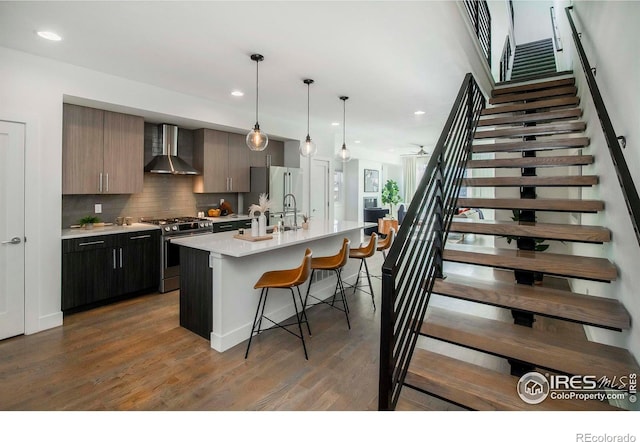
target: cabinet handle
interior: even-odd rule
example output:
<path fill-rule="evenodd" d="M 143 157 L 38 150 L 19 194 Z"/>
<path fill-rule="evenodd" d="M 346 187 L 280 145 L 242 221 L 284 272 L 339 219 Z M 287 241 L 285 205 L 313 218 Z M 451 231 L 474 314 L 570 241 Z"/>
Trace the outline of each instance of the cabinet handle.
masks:
<path fill-rule="evenodd" d="M 103 173 L 100 173 L 99 176 L 99 193 L 102 193 L 103 185 Z"/>
<path fill-rule="evenodd" d="M 227 224 L 223 225 L 220 225 L 219 228 L 224 228 L 233 227 L 233 224 Z"/>
<path fill-rule="evenodd" d="M 92 242 L 80 243 L 79 246 L 86 246 L 91 245 L 104 244 L 104 241 L 94 241 Z"/>
<path fill-rule="evenodd" d="M 119 250 L 120 266 L 120 268 L 123 268 L 123 250 L 121 247 Z"/>
<path fill-rule="evenodd" d="M 270 167 L 271 165 L 271 154 L 267 154 L 269 155 L 266 155 L 266 167 Z"/>
<path fill-rule="evenodd" d="M 105 192 L 109 192 L 109 175 L 107 172 L 106 177 L 106 188 Z"/>
<path fill-rule="evenodd" d="M 233 177 L 230 177 L 230 189 L 228 190 L 232 191 L 233 189 Z"/>
<path fill-rule="evenodd" d="M 116 250 L 114 249 L 112 250 L 113 258 L 113 269 L 115 270 L 117 268 L 116 261 Z"/>
<path fill-rule="evenodd" d="M 128 239 L 133 240 L 149 238 L 152 236 L 150 235 L 141 235 L 137 236 L 131 237 Z"/>

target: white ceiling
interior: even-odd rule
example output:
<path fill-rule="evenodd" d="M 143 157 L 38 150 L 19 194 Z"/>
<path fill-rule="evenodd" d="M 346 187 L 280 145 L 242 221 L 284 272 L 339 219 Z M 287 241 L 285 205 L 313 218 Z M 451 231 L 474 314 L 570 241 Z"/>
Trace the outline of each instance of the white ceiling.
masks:
<path fill-rule="evenodd" d="M 260 65 L 260 119 L 262 128 L 271 134 L 264 122 L 271 115 L 301 124 L 300 137 L 306 134 L 306 106 L 307 90 L 301 79 L 311 78 L 316 81 L 311 87 L 311 131 L 333 131 L 340 140 L 343 128 L 330 126 L 333 121 L 342 122 L 342 103 L 338 97 L 347 94 L 347 144 L 351 146 L 358 140 L 368 149 L 393 150 L 399 154 L 419 151 L 415 144 L 423 144 L 428 151 L 435 143 L 462 77 L 438 66 L 459 66 L 451 57 L 441 36 L 448 26 L 440 11 L 451 6 L 439 2 L 409 1 L 310 2 L 306 1 L 273 2 L 269 1 L 189 2 L 155 1 L 151 2 L 53 2 L 1 2 L 0 6 L 0 45 L 223 103 L 231 103 L 247 113 L 247 131 L 252 127 L 255 108 L 255 64 L 248 56 L 256 51 L 266 58 Z M 56 44 L 39 38 L 34 33 L 45 28 L 59 33 L 64 39 Z M 234 89 L 245 91 L 245 97 L 235 98 L 229 94 Z M 426 115 L 414 116 L 414 110 L 426 110 Z"/>

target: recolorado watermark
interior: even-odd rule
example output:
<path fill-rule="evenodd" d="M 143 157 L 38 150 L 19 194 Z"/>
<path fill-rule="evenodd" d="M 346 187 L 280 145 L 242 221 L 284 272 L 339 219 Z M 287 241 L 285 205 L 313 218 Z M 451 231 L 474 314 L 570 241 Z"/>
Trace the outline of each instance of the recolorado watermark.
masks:
<path fill-rule="evenodd" d="M 636 442 L 636 436 L 628 433 L 626 434 L 603 434 L 581 433 L 576 433 L 576 442 Z"/>
<path fill-rule="evenodd" d="M 538 404 L 549 398 L 553 400 L 610 401 L 620 401 L 627 400 L 631 403 L 635 403 L 637 399 L 637 373 L 631 373 L 627 375 L 610 377 L 606 376 L 599 377 L 591 375 L 565 375 L 534 372 L 529 372 L 522 376 L 517 385 L 517 393 L 526 404 Z M 618 441 L 618 439 L 582 439 L 586 442 L 611 442 Z M 621 442 L 628 442 L 627 440 L 620 439 Z"/>

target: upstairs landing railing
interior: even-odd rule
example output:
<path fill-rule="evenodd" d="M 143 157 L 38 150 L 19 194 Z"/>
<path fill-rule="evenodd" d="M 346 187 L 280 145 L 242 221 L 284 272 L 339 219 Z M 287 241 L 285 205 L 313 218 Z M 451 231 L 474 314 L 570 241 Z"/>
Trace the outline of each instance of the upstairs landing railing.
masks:
<path fill-rule="evenodd" d="M 473 137 L 481 111 L 485 106 L 485 99 L 472 75 L 467 73 L 461 86 L 452 109 L 425 172 L 403 221 L 402 225 L 382 267 L 381 339 L 379 377 L 379 410 L 393 410 L 396 406 L 418 337 L 418 331 L 425 315 L 435 279 L 442 275 L 443 250 L 451 220 L 456 208 L 457 198 L 466 164 L 471 153 Z"/>

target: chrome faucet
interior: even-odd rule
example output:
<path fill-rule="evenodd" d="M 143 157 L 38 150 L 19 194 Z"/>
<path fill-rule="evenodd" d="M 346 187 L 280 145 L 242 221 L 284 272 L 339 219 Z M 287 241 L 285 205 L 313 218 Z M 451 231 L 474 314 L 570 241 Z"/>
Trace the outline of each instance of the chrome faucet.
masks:
<path fill-rule="evenodd" d="M 288 197 L 289 197 L 293 198 L 294 212 L 294 217 L 293 226 L 294 230 L 298 230 L 297 219 L 297 204 L 296 200 L 295 195 L 294 195 L 290 193 L 284 196 L 283 201 L 283 209 L 285 218 L 288 211 L 287 208 L 286 202 Z"/>

